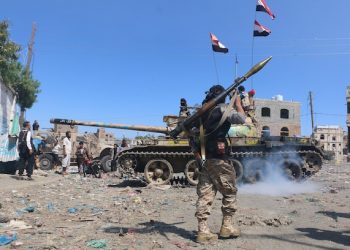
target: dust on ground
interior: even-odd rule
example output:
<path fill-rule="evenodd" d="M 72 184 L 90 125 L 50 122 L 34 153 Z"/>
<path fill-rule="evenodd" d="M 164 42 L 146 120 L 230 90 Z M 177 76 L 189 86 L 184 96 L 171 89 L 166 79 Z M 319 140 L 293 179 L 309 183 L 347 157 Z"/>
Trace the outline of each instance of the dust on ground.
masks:
<path fill-rule="evenodd" d="M 222 240 L 207 244 L 199 244 L 195 242 L 197 223 L 195 217 L 196 188 L 192 187 L 147 187 L 140 181 L 124 181 L 106 175 L 103 179 L 89 178 L 82 178 L 75 173 L 65 177 L 49 172 L 47 177 L 34 175 L 34 181 L 18 180 L 6 175 L 0 175 L 0 223 L 0 234 L 10 234 L 15 231 L 17 239 L 2 249 L 93 249 L 93 246 L 108 249 L 279 249 L 350 249 L 350 165 L 338 166 L 327 165 L 308 181 L 308 185 L 316 185 L 317 189 L 304 193 L 296 192 L 276 193 L 272 195 L 247 190 L 247 186 L 242 188 L 242 192 L 238 194 L 238 211 L 235 216 L 235 224 L 242 229 L 242 236 L 236 239 Z M 221 222 L 220 195 L 218 195 L 213 207 L 209 223 L 213 232 L 219 232 Z M 283 189 L 276 184 L 275 189 Z M 264 185 L 258 189 L 264 189 Z"/>

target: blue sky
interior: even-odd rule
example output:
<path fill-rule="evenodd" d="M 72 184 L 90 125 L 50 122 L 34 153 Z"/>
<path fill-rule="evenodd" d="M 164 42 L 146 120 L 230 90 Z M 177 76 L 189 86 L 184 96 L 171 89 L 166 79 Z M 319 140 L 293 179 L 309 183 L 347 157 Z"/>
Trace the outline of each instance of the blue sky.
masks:
<path fill-rule="evenodd" d="M 229 54 L 215 54 L 220 83 L 227 87 L 234 79 L 234 58 L 237 53 L 239 61 L 238 72 L 240 76 L 250 68 L 252 60 L 252 32 L 255 15 L 260 23 L 272 30 L 270 37 L 254 38 L 254 63 L 270 55 L 274 57 L 266 68 L 245 84 L 248 89 L 252 86 L 256 89 L 258 98 L 270 98 L 279 93 L 286 99 L 302 102 L 302 134 L 307 135 L 311 132 L 310 118 L 307 99 L 309 90 L 313 92 L 316 125 L 333 124 L 345 127 L 346 113 L 345 89 L 350 82 L 350 34 L 348 16 L 350 0 L 312 0 L 286 1 L 268 0 L 267 2 L 277 18 L 273 21 L 263 12 L 255 13 L 256 0 L 225 0 L 219 1 L 197 0 L 160 0 L 138 1 L 56 0 L 46 1 L 42 0 L 26 1 L 1 1 L 1 18 L 10 20 L 12 39 L 24 47 L 23 54 L 24 61 L 33 20 L 38 24 L 34 50 L 33 74 L 42 84 L 38 102 L 27 113 L 27 120 L 38 119 L 42 127 L 51 127 L 49 119 L 53 117 L 121 123 L 156 125 L 162 125 L 162 114 L 178 114 L 179 98 L 185 97 L 190 104 L 201 103 L 205 91 L 217 81 L 209 37 L 209 32 L 214 33 L 230 50 Z M 137 133 L 118 130 L 114 130 L 117 136 L 132 136 Z"/>

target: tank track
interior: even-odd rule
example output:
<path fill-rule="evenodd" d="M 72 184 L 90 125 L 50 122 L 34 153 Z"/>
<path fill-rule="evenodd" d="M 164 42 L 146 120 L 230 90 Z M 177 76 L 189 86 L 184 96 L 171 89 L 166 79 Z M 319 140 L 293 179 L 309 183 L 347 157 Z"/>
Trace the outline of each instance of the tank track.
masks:
<path fill-rule="evenodd" d="M 263 151 L 249 152 L 237 152 L 231 153 L 230 157 L 238 159 L 247 158 L 255 158 L 262 157 L 266 158 L 271 157 L 277 157 L 288 158 L 289 155 L 298 155 L 302 161 L 303 165 L 302 170 L 304 179 L 309 177 L 315 174 L 321 169 L 323 156 L 317 152 L 313 150 L 292 150 L 290 151 L 264 152 Z M 129 151 L 120 153 L 119 159 L 129 155 L 135 157 L 159 158 L 164 157 L 184 157 L 189 159 L 193 158 L 193 154 L 189 152 L 151 152 Z M 302 159 L 307 155 L 311 155 L 317 157 L 321 160 L 321 165 L 315 168 L 306 163 L 305 159 Z M 171 184 L 176 186 L 181 185 L 189 185 L 187 180 L 185 176 L 178 176 L 175 175 L 170 182 Z M 136 172 L 124 169 L 125 173 L 133 175 L 137 174 Z"/>
<path fill-rule="evenodd" d="M 231 153 L 231 157 L 238 158 L 236 159 L 247 158 L 252 158 L 265 157 L 263 158 L 275 157 L 288 158 L 289 155 L 295 155 L 299 156 L 302 161 L 303 165 L 302 170 L 303 174 L 303 178 L 307 178 L 313 175 L 319 171 L 321 169 L 322 165 L 322 161 L 323 157 L 318 152 L 311 150 L 290 150 L 292 151 L 288 151 L 266 152 L 259 151 L 255 152 L 239 152 Z M 303 158 L 307 155 L 317 157 L 321 160 L 321 165 L 317 167 L 310 166 Z"/>

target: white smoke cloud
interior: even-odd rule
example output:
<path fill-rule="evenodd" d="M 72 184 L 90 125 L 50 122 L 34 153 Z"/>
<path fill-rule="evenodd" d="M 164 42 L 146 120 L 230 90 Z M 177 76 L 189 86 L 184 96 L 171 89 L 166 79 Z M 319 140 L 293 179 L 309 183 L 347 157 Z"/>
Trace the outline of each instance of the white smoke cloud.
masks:
<path fill-rule="evenodd" d="M 286 175 L 284 171 L 282 166 L 280 165 L 284 158 L 275 156 L 267 159 L 268 163 L 266 167 L 260 169 L 260 181 L 253 184 L 243 184 L 238 188 L 238 192 L 242 194 L 257 194 L 275 196 L 285 196 L 302 193 L 312 193 L 316 192 L 321 189 L 319 186 L 309 180 L 304 181 L 300 181 L 290 180 Z M 289 158 L 298 161 L 302 161 L 298 155 L 292 155 L 294 156 Z M 247 161 L 242 164 L 246 165 Z M 256 167 L 259 168 L 259 166 Z"/>

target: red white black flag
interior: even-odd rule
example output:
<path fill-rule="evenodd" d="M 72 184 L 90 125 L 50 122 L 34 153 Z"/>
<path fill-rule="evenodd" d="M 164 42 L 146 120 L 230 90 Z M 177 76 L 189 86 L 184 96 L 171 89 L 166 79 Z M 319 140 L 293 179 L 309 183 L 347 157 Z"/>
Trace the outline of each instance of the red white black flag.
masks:
<path fill-rule="evenodd" d="M 213 51 L 217 52 L 226 53 L 228 52 L 228 48 L 225 47 L 218 39 L 214 34 L 210 33 L 211 43 L 212 41 L 212 47 Z"/>
<path fill-rule="evenodd" d="M 270 35 L 271 31 L 272 30 L 270 30 L 259 23 L 255 20 L 254 30 L 254 34 L 252 35 L 257 36 L 266 36 Z"/>
<path fill-rule="evenodd" d="M 265 12 L 273 19 L 275 19 L 275 16 L 271 11 L 267 5 L 265 1 L 266 0 L 258 0 L 256 8 L 256 11 L 260 11 Z"/>

